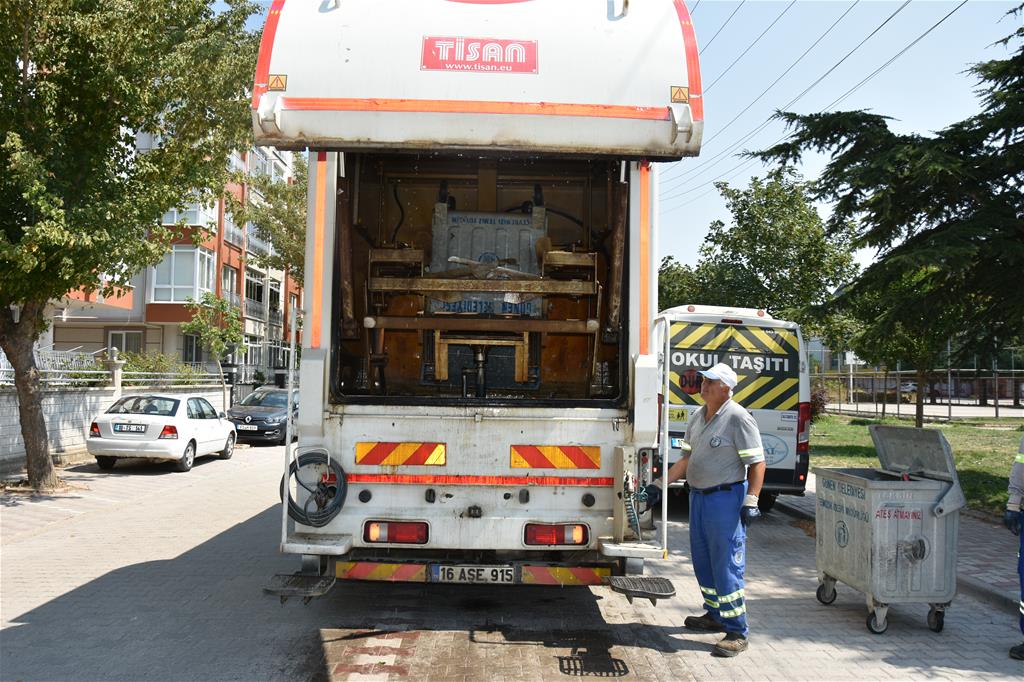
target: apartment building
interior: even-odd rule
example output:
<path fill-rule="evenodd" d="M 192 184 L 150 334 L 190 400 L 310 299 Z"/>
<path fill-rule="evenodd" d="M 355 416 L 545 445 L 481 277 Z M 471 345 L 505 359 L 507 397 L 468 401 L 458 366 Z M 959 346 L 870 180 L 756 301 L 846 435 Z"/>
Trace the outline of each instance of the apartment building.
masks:
<path fill-rule="evenodd" d="M 183 223 L 191 227 L 173 243 L 161 263 L 135 274 L 128 289 L 111 298 L 75 291 L 50 305 L 51 327 L 39 340 L 39 350 L 74 351 L 98 354 L 116 346 L 121 352 L 161 352 L 204 367 L 212 362 L 194 336 L 181 333 L 180 326 L 191 318 L 185 304 L 189 298 L 198 300 L 204 292 L 212 291 L 236 306 L 244 322 L 245 352 L 232 354 L 229 359 L 243 366 L 243 378 L 248 380 L 257 370 L 268 377 L 275 366 L 287 365 L 290 312 L 302 305 L 302 288 L 282 271 L 258 266 L 253 257 L 268 253 L 273 247 L 258 236 L 252 226 L 236 224 L 221 197 L 210 205 L 191 204 L 182 211 L 172 210 L 163 216 L 163 224 Z M 246 154 L 234 153 L 229 162 L 232 169 L 287 179 L 291 169 L 291 153 L 255 147 Z M 253 190 L 248 184 L 229 184 L 224 191 L 240 199 Z M 199 244 L 194 243 L 194 233 L 204 228 L 209 231 Z"/>

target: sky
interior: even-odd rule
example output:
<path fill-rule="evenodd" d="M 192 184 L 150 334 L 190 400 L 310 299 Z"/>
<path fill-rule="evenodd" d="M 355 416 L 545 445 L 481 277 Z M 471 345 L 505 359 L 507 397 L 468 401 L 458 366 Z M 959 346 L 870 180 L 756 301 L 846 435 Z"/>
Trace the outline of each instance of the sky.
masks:
<path fill-rule="evenodd" d="M 767 148 L 785 136 L 784 124 L 775 120 L 752 135 L 778 109 L 783 108 L 852 50 L 902 5 L 904 1 L 799 0 L 790 6 L 790 1 L 688 0 L 699 46 L 705 110 L 704 143 L 699 157 L 660 166 L 660 256 L 672 256 L 681 263 L 696 264 L 701 243 L 714 219 L 730 224 L 730 214 L 712 182 L 722 179 L 734 187 L 745 187 L 752 176 L 765 174 L 767 168 L 759 162 L 736 158 L 737 152 Z M 1019 2 L 970 0 L 930 33 L 831 110 L 864 109 L 895 118 L 889 124 L 895 132 L 927 134 L 975 114 L 980 108 L 974 76 L 963 72 L 971 63 L 1010 56 L 1013 48 L 992 45 L 1016 29 L 1022 17 L 1003 16 Z M 955 9 L 958 2 L 913 0 L 810 91 L 786 109 L 800 113 L 822 111 Z M 825 156 L 807 157 L 799 168 L 805 178 L 812 179 L 824 168 Z M 784 72 L 845 12 L 843 19 L 759 100 L 761 93 Z M 857 258 L 864 265 L 874 254 L 862 251 Z M 823 217 L 829 207 L 820 206 Z"/>

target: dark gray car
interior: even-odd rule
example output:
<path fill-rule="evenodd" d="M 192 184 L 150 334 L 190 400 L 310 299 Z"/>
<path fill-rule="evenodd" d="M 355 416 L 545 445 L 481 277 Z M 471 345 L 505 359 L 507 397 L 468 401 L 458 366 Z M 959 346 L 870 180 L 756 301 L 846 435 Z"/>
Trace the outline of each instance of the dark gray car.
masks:
<path fill-rule="evenodd" d="M 239 442 L 269 442 L 284 443 L 286 437 L 287 417 L 287 389 L 265 388 L 258 388 L 228 411 L 227 416 L 234 423 Z M 297 415 L 299 391 L 293 390 L 292 404 L 293 433 L 294 435 L 294 419 Z"/>

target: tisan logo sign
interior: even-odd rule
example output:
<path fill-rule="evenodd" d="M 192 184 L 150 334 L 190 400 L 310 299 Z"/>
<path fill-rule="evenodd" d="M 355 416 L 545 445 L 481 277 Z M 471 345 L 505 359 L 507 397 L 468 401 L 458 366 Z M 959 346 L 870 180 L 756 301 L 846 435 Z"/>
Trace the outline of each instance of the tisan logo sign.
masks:
<path fill-rule="evenodd" d="M 423 43 L 421 70 L 428 70 L 505 73 L 538 73 L 538 49 L 536 41 L 489 38 L 424 36 Z"/>

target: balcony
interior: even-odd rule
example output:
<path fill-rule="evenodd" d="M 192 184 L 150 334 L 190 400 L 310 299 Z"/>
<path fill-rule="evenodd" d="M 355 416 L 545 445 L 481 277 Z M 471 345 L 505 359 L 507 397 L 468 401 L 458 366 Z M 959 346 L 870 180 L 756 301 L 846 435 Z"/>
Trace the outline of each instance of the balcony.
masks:
<path fill-rule="evenodd" d="M 245 299 L 245 315 L 247 318 L 265 320 L 264 307 L 263 302 L 250 299 Z"/>
<path fill-rule="evenodd" d="M 283 314 L 281 310 L 271 308 L 269 316 L 269 323 L 272 325 L 281 326 L 283 322 Z"/>
<path fill-rule="evenodd" d="M 251 230 L 247 232 L 247 252 L 267 255 L 270 250 L 269 244 L 264 240 L 256 235 L 254 231 Z"/>
<path fill-rule="evenodd" d="M 241 248 L 244 244 L 244 234 L 241 229 L 233 225 L 225 223 L 224 233 L 225 241 Z"/>

